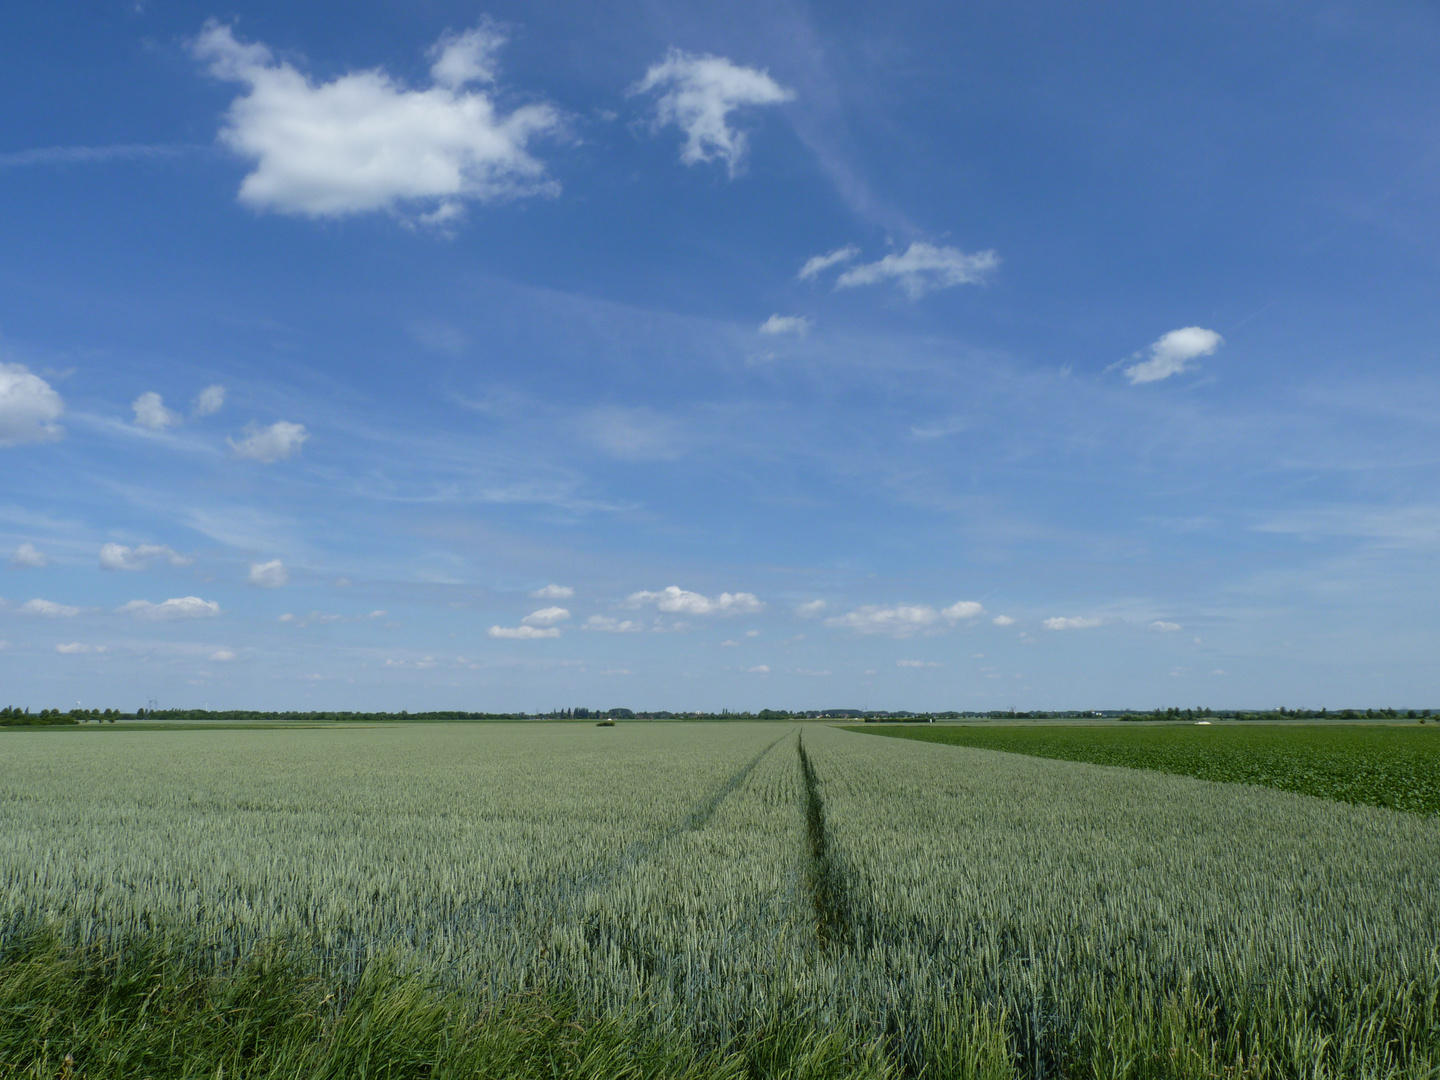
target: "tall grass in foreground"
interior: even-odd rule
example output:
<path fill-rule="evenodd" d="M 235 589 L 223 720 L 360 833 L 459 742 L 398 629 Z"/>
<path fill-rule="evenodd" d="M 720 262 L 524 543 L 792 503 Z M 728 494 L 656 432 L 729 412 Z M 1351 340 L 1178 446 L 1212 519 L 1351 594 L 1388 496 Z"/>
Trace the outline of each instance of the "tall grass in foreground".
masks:
<path fill-rule="evenodd" d="M 89 1075 L 377 1075 L 1337 1077 L 1435 1076 L 1440 1055 L 1440 822 L 1250 788 L 807 729 L 802 749 L 794 726 L 624 727 L 421 727 L 366 731 L 122 733 L 103 740 L 36 734 L 10 740 L 0 767 L 0 928 L 0 1068 L 61 1076 L 65 1052 Z"/>

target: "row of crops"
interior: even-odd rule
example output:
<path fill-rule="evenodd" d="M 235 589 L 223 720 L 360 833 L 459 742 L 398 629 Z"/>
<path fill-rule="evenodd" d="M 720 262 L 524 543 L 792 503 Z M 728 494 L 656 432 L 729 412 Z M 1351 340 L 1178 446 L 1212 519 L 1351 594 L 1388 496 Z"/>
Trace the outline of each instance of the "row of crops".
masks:
<path fill-rule="evenodd" d="M 302 943 L 336 986 L 357 985 L 380 957 L 484 1010 L 535 992 L 563 997 L 585 1018 L 617 1020 L 716 1062 L 782 1023 L 841 1039 L 872 1074 L 1023 1076 L 1423 1076 L 1440 1066 L 1440 824 L 1432 819 L 1184 778 L 856 735 L 816 725 L 733 724 L 683 727 L 443 726 L 348 730 L 141 732 L 80 739 L 39 732 L 8 740 L 0 771 L 0 918 L 8 942 L 42 927 L 114 953 L 159 936 L 184 946 L 194 966 L 221 972 L 273 942 Z"/>
<path fill-rule="evenodd" d="M 1414 813 L 1440 814 L 1440 726 L 1419 724 L 1311 725 L 1032 725 L 1010 724 L 994 726 L 946 725 L 854 729 L 877 734 L 1095 764 L 1147 769 L 1219 782 L 1253 784 L 1361 805 L 1385 807 Z"/>

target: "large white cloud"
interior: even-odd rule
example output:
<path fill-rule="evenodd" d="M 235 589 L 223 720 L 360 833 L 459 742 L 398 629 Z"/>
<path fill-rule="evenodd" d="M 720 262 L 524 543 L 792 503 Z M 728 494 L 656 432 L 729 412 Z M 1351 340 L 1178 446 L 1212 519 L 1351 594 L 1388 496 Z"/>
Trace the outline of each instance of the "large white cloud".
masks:
<path fill-rule="evenodd" d="M 64 432 L 55 422 L 63 412 L 63 402 L 60 396 L 43 378 L 30 372 L 24 365 L 13 363 L 0 363 L 0 446 L 16 445 L 20 443 L 44 441 L 60 437 Z"/>
<path fill-rule="evenodd" d="M 737 173 L 747 149 L 747 136 L 729 125 L 730 113 L 741 107 L 779 104 L 793 99 L 795 93 L 776 82 L 766 72 L 737 65 L 725 57 L 692 54 L 671 48 L 663 61 L 650 67 L 642 81 L 633 89 L 635 93 L 659 92 L 656 108 L 657 124 L 678 126 L 687 136 L 680 159 L 689 166 L 718 159 L 725 161 L 731 177 Z"/>
<path fill-rule="evenodd" d="M 954 622 L 971 619 L 984 614 L 984 607 L 976 601 L 959 601 L 941 610 L 929 605 L 866 605 L 845 614 L 826 619 L 824 625 L 851 629 L 861 633 L 886 633 L 899 637 L 905 637 L 924 629 L 938 626 L 943 622 Z"/>
<path fill-rule="evenodd" d="M 11 559 L 11 564 L 18 567 L 37 568 L 45 567 L 50 562 L 47 556 L 32 544 L 27 542 L 18 546 Z"/>
<path fill-rule="evenodd" d="M 226 439 L 234 453 L 239 457 L 269 464 L 289 457 L 300 449 L 309 436 L 304 425 L 285 421 L 279 421 L 267 427 L 250 426 L 246 428 L 244 436 L 240 440 Z"/>
<path fill-rule="evenodd" d="M 533 103 L 502 115 L 489 94 L 473 85 L 494 80 L 494 54 L 503 39 L 488 27 L 444 38 L 432 52 L 431 87 L 410 89 L 380 70 L 356 71 L 317 85 L 287 62 L 277 61 L 265 45 L 238 42 L 229 27 L 210 22 L 194 43 L 194 52 L 217 78 L 244 84 L 249 90 L 230 105 L 220 140 L 255 166 L 241 184 L 239 199 L 252 208 L 321 218 L 376 211 L 418 212 L 421 220 L 439 224 L 460 217 L 465 201 L 486 201 L 555 192 L 558 186 L 526 148 L 534 137 L 557 128 L 559 117 L 551 106 Z"/>
<path fill-rule="evenodd" d="M 185 566 L 193 561 L 190 557 L 179 554 L 167 545 L 139 545 L 133 548 L 116 543 L 107 543 L 99 551 L 99 565 L 104 569 L 111 570 L 134 571 L 144 569 L 153 560 L 162 558 L 173 566 Z"/>
<path fill-rule="evenodd" d="M 952 247 L 937 246 L 923 242 L 914 242 L 902 253 L 892 253 L 875 262 L 855 266 L 841 274 L 836 280 L 836 289 L 894 281 L 913 299 L 935 290 L 965 284 L 982 283 L 1000 263 L 999 256 L 992 250 L 975 253 L 966 253 Z"/>
<path fill-rule="evenodd" d="M 753 594 L 744 592 L 732 594 L 724 591 L 717 597 L 712 598 L 701 594 L 681 589 L 677 586 L 670 586 L 660 591 L 641 591 L 631 594 L 627 599 L 627 603 L 634 607 L 653 603 L 659 611 L 671 614 L 705 615 L 716 614 L 751 614 L 763 611 L 766 605 Z"/>
<path fill-rule="evenodd" d="M 535 611 L 521 619 L 522 625 L 548 627 L 571 618 L 571 612 L 566 609 L 556 606 L 552 606 Z"/>
<path fill-rule="evenodd" d="M 181 423 L 181 416 L 164 406 L 162 396 L 158 393 L 151 391 L 140 394 L 132 404 L 135 424 L 153 431 L 161 431 L 168 427 L 175 426 Z"/>
<path fill-rule="evenodd" d="M 516 627 L 504 627 L 496 625 L 489 628 L 488 635 L 493 638 L 526 640 L 531 639 L 554 638 L 561 636 L 559 627 L 539 628 L 527 625 L 523 625 Z"/>
<path fill-rule="evenodd" d="M 1161 380 L 1185 371 L 1190 361 L 1213 354 L 1225 341 L 1217 332 L 1196 326 L 1174 330 L 1164 335 L 1150 346 L 1150 358 L 1124 368 L 1124 372 L 1133 386 Z"/>
<path fill-rule="evenodd" d="M 249 583 L 264 588 L 278 588 L 287 584 L 289 580 L 289 572 L 280 559 L 276 559 L 267 562 L 250 564 L 248 579 Z"/>
<path fill-rule="evenodd" d="M 37 598 L 28 601 L 21 605 L 18 610 L 22 614 L 50 617 L 72 617 L 80 613 L 80 608 L 61 604 L 51 601 Z"/>
<path fill-rule="evenodd" d="M 116 609 L 120 613 L 131 614 L 138 618 L 153 620 L 168 620 L 219 616 L 221 612 L 219 604 L 213 601 L 207 601 L 195 596 L 171 598 L 157 604 L 146 600 L 133 600 Z"/>

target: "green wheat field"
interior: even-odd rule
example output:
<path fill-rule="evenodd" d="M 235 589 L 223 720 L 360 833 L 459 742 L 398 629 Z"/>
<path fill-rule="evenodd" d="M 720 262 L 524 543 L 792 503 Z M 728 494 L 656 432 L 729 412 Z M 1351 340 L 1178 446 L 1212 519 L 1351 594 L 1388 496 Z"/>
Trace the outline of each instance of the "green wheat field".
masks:
<path fill-rule="evenodd" d="M 886 730 L 976 743 L 950 746 L 811 724 L 440 724 L 256 730 L 10 732 L 0 737 L 0 1075 L 39 1077 L 1288 1077 L 1440 1077 L 1440 825 L 1428 784 L 1411 803 L 1263 780 L 1231 764 L 1210 780 L 1179 774 L 1196 732 L 1152 740 L 1146 759 L 1132 742 L 1091 757 L 999 728 Z M 1337 767 L 1328 729 L 1311 728 L 1311 758 L 1265 744 L 1250 752 L 1319 776 Z M 1385 753 L 1435 764 L 1436 739 Z"/>

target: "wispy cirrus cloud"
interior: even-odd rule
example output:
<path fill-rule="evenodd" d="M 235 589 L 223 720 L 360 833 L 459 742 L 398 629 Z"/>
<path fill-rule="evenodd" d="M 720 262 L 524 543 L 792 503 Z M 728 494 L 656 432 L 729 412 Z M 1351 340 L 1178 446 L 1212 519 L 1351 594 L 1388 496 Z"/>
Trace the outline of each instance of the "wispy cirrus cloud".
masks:
<path fill-rule="evenodd" d="M 57 146 L 34 148 L 0 154 L 0 168 L 100 163 L 121 160 L 137 160 L 173 157 L 197 148 L 176 145 L 116 144 L 104 146 Z"/>
<path fill-rule="evenodd" d="M 117 613 L 130 614 L 139 619 L 162 621 L 182 619 L 215 617 L 221 614 L 220 604 L 214 601 L 207 601 L 194 596 L 167 599 L 158 603 L 140 599 L 130 601 L 117 609 Z"/>
<path fill-rule="evenodd" d="M 1043 625 L 1047 630 L 1058 631 L 1095 628 L 1104 625 L 1105 620 L 1099 617 L 1075 616 L 1077 617 L 1053 617 L 1043 620 Z"/>
<path fill-rule="evenodd" d="M 803 281 L 814 279 L 822 272 L 834 266 L 849 262 L 860 254 L 860 249 L 853 245 L 847 245 L 826 254 L 813 256 L 806 261 L 797 275 L 797 279 Z"/>

